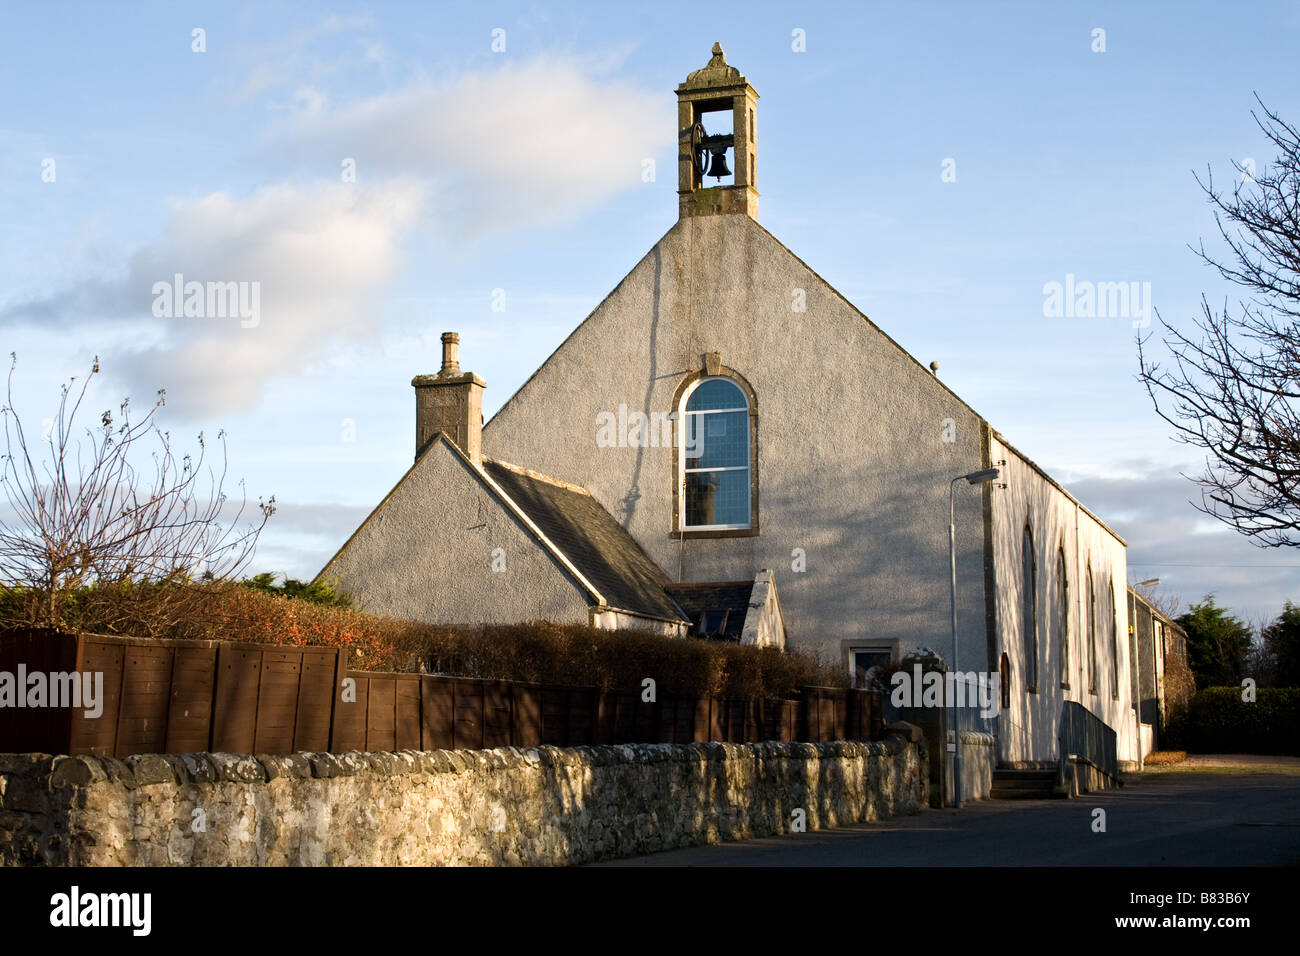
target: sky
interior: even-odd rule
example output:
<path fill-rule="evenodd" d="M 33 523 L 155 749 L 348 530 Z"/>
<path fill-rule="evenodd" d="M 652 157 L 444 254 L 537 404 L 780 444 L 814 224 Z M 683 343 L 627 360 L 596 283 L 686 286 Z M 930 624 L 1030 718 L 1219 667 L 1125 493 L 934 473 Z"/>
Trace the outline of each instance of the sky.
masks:
<path fill-rule="evenodd" d="M 1213 216 L 1194 174 L 1233 178 L 1234 164 L 1274 159 L 1252 116 L 1257 96 L 1292 122 L 1300 120 L 1300 3 L 1069 3 L 760 4 L 594 3 L 49 3 L 0 11 L 0 347 L 17 355 L 13 405 L 31 423 L 53 415 L 62 383 L 100 362 L 87 407 L 114 408 L 128 395 L 139 413 L 166 389 L 158 420 L 180 448 L 225 429 L 230 476 L 278 504 L 250 569 L 311 578 L 411 464 L 414 441 L 413 375 L 438 371 L 442 331 L 461 333 L 461 365 L 485 378 L 488 418 L 676 221 L 676 85 L 707 62 L 715 40 L 757 90 L 759 222 L 953 389 L 1129 541 L 1130 582 L 1160 577 L 1159 591 L 1193 602 L 1209 594 L 1251 623 L 1271 619 L 1300 594 L 1300 553 L 1261 548 L 1195 510 L 1200 456 L 1173 441 L 1138 380 L 1135 340 L 1149 304 L 1171 326 L 1189 328 L 1203 295 L 1214 305 L 1238 298 L 1189 248 L 1218 241 Z M 1129 314 L 1059 315 L 1049 305 L 1051 283 L 1137 283 Z M 177 276 L 239 283 L 244 309 L 223 316 L 187 317 L 158 290 Z"/>

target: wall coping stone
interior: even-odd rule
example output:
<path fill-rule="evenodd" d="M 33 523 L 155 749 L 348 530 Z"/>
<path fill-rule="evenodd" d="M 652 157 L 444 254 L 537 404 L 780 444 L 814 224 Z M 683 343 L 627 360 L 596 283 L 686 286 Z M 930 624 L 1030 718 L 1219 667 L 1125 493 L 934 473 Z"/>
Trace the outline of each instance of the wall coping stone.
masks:
<path fill-rule="evenodd" d="M 19 753 L 17 754 L 0 754 L 0 774 L 7 773 L 26 773 L 38 769 L 43 771 L 51 769 L 54 762 L 59 759 L 67 759 L 52 755 L 40 753 Z"/>
<path fill-rule="evenodd" d="M 78 787 L 107 780 L 128 790 L 161 784 L 211 784 L 223 782 L 266 782 L 282 778 L 324 778 L 366 775 L 460 774 L 477 771 L 503 771 L 518 767 L 557 770 L 574 767 L 657 764 L 667 762 L 716 763 L 750 754 L 757 758 L 814 761 L 838 758 L 860 758 L 899 754 L 908 743 L 902 734 L 893 734 L 880 741 L 786 742 L 768 741 L 750 744 L 711 742 L 680 744 L 621 744 L 563 748 L 547 745 L 529 748 L 509 747 L 467 751 L 350 751 L 342 754 L 298 752 L 290 755 L 210 753 L 133 755 L 124 760 L 96 755 L 56 756 L 41 754 L 0 754 L 0 772 L 28 774 L 49 769 L 51 788 Z M 993 744 L 991 735 L 964 731 L 963 742 Z"/>
<path fill-rule="evenodd" d="M 162 784 L 174 784 L 178 782 L 176 775 L 171 764 L 160 755 L 151 754 L 128 756 L 125 761 L 131 769 L 138 787 Z"/>
<path fill-rule="evenodd" d="M 209 760 L 217 772 L 219 779 L 224 782 L 266 782 L 268 778 L 266 770 L 251 754 L 211 753 L 207 755 Z"/>
<path fill-rule="evenodd" d="M 107 779 L 107 775 L 97 758 L 82 756 L 62 756 L 51 759 L 51 788 L 84 786 Z M 34 767 L 45 761 L 34 761 L 29 766 Z"/>
<path fill-rule="evenodd" d="M 199 783 L 214 783 L 218 781 L 219 777 L 218 771 L 208 758 L 208 754 L 200 753 L 180 754 L 180 760 L 185 769 L 190 782 Z"/>

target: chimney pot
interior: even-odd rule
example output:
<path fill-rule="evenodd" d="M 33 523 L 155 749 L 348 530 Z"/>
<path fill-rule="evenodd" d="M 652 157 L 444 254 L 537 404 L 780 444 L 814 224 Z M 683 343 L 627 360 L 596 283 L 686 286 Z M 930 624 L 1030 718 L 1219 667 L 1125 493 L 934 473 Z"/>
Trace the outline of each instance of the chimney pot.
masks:
<path fill-rule="evenodd" d="M 459 376 L 461 372 L 458 361 L 458 351 L 459 335 L 455 332 L 445 332 L 441 335 L 442 349 L 442 363 L 439 375 L 444 377 Z"/>

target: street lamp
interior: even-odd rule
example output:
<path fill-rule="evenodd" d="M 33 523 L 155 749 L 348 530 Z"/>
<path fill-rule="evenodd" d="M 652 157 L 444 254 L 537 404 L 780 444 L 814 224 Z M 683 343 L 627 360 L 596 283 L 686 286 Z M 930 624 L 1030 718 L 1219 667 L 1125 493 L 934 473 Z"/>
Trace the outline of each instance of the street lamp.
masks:
<path fill-rule="evenodd" d="M 955 693 L 958 671 L 958 650 L 956 596 L 955 519 L 955 486 L 957 482 L 964 480 L 971 485 L 985 484 L 998 478 L 1000 474 L 999 468 L 990 468 L 953 478 L 950 483 L 950 527 L 949 525 L 952 647 L 951 669 L 953 676 L 953 722 L 954 744 L 954 802 L 957 809 L 963 806 L 961 790 L 961 760 L 960 733 Z"/>

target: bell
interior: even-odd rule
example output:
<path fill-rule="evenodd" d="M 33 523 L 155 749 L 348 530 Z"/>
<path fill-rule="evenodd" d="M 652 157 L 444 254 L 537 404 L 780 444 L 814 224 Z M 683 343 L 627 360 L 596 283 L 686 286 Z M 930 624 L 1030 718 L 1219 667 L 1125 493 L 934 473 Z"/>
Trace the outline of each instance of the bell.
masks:
<path fill-rule="evenodd" d="M 731 171 L 727 166 L 725 158 L 725 147 L 712 152 L 710 166 L 706 175 L 714 177 L 719 180 L 724 176 L 731 175 Z"/>

